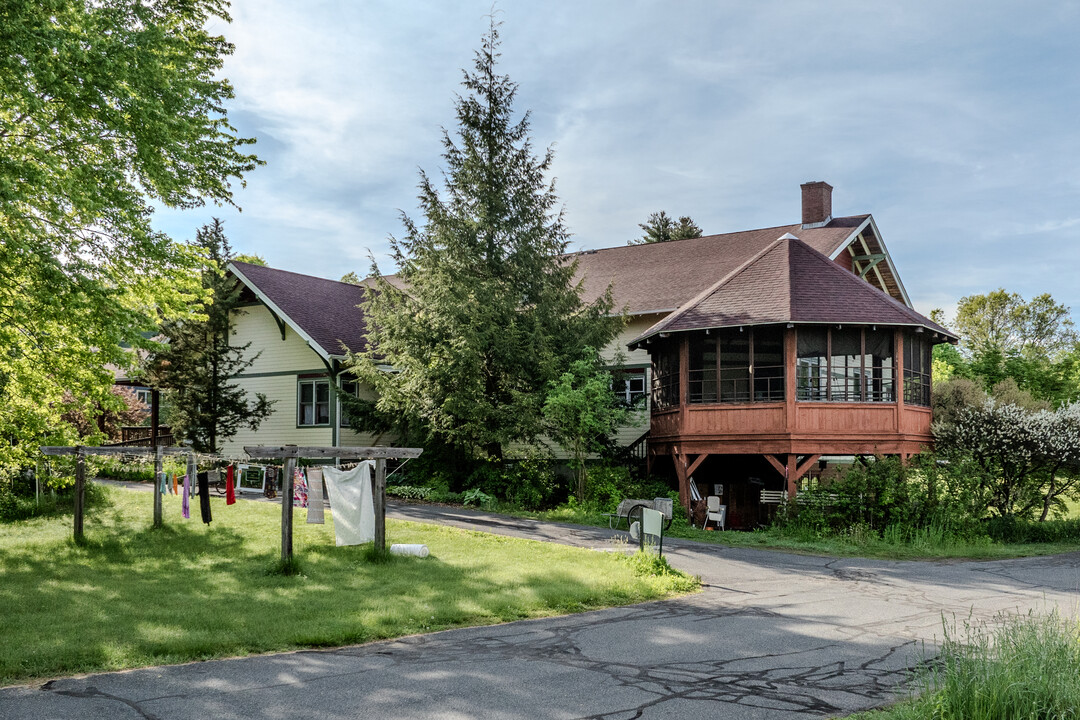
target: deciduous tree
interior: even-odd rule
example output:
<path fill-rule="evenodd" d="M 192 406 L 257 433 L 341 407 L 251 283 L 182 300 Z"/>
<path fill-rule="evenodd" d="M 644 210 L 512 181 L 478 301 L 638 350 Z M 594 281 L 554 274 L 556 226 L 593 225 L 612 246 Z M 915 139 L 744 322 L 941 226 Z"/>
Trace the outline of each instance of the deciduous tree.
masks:
<path fill-rule="evenodd" d="M 611 373 L 603 368 L 601 358 L 593 347 L 585 347 L 580 358 L 573 362 L 568 370 L 550 384 L 543 410 L 549 435 L 572 455 L 577 482 L 576 492 L 578 501 L 584 501 L 587 476 L 585 462 L 587 455 L 598 452 L 605 446 L 608 439 L 628 419 L 630 411 L 613 393 Z"/>
<path fill-rule="evenodd" d="M 228 121 L 225 105 L 233 90 L 218 74 L 233 46 L 206 28 L 229 17 L 221 0 L 11 0 L 0 6 L 0 393 L 0 473 L 26 461 L 38 442 L 70 437 L 72 430 L 60 417 L 66 392 L 88 405 L 114 403 L 107 364 L 129 366 L 135 358 L 125 347 L 147 347 L 144 333 L 155 328 L 160 319 L 183 315 L 198 292 L 197 257 L 150 226 L 154 203 L 185 209 L 205 202 L 231 203 L 232 183 L 259 164 Z"/>

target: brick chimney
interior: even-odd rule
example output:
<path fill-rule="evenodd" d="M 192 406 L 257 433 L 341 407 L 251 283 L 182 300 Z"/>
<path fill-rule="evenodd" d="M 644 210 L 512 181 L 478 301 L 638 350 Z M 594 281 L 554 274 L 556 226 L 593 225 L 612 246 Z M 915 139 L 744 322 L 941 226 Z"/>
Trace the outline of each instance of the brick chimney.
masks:
<path fill-rule="evenodd" d="M 832 219 L 832 186 L 823 181 L 806 182 L 801 185 L 802 195 L 802 229 L 808 229 L 822 227 Z"/>

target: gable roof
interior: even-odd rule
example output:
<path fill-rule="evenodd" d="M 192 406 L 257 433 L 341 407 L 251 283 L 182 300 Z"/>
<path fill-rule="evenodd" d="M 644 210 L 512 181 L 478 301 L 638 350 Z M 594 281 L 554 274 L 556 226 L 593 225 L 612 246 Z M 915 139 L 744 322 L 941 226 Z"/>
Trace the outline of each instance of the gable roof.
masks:
<path fill-rule="evenodd" d="M 363 286 L 331 280 L 253 264 L 231 261 L 228 269 L 255 294 L 279 319 L 287 324 L 325 360 L 344 357 L 344 347 L 354 351 L 362 350 L 366 345 L 365 335 L 366 329 L 363 314 L 357 306 L 363 302 L 365 290 Z"/>
<path fill-rule="evenodd" d="M 583 283 L 583 296 L 587 301 L 599 297 L 612 284 L 616 308 L 627 308 L 631 315 L 674 311 L 752 258 L 784 233 L 798 233 L 804 242 L 824 255 L 831 256 L 843 249 L 868 219 L 869 215 L 834 218 L 825 227 L 803 230 L 799 224 L 643 245 L 633 245 L 581 252 L 574 256 L 578 263 L 578 277 Z"/>
<path fill-rule="evenodd" d="M 955 335 L 838 265 L 821 252 L 790 233 L 785 233 L 682 306 L 629 343 L 631 347 L 659 333 L 760 324 L 796 323 L 826 323 L 923 327 L 955 341 Z"/>

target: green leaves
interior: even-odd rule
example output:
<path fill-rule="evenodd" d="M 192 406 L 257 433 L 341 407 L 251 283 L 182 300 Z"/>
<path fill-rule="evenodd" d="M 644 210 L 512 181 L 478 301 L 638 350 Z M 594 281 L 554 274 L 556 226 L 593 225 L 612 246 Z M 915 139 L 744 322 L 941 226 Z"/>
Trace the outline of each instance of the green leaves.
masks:
<path fill-rule="evenodd" d="M 611 295 L 585 303 L 574 280 L 575 264 L 565 256 L 569 236 L 553 185 L 547 178 L 553 156 L 550 150 L 537 158 L 530 143 L 528 114 L 515 120 L 512 105 L 518 86 L 496 70 L 499 41 L 494 23 L 477 54 L 473 71 L 464 73 L 465 95 L 455 102 L 458 124 L 455 137 L 444 131 L 445 186 L 440 189 L 421 171 L 419 201 L 425 220 L 422 226 L 403 216 L 406 235 L 391 240 L 398 274 L 395 280 L 375 279 L 364 308 L 368 324 L 367 348 L 355 348 L 350 360 L 353 371 L 378 391 L 377 410 L 388 420 L 423 432 L 429 441 L 451 445 L 464 454 L 501 458 L 503 444 L 535 438 L 543 430 L 542 405 L 547 386 L 589 345 L 601 348 L 613 339 L 623 321 L 612 313 Z"/>
<path fill-rule="evenodd" d="M 224 112 L 233 90 L 218 74 L 233 46 L 205 29 L 216 19 L 228 20 L 224 4 L 215 0 L 12 0 L 0 6 L 0 328 L 0 397 L 21 398 L 39 409 L 30 415 L 11 411 L 11 401 L 0 406 L 0 429 L 7 438 L 33 446 L 44 432 L 63 432 L 56 400 L 66 389 L 77 397 L 103 396 L 112 380 L 105 364 L 128 367 L 136 360 L 125 347 L 146 348 L 159 320 L 183 317 L 200 294 L 195 255 L 151 227 L 152 203 L 188 208 L 206 202 L 231 203 L 232 185 L 260 163 L 243 148 L 254 140 L 237 137 Z M 0 464 L 25 462 L 25 452 L 1 444 Z"/>

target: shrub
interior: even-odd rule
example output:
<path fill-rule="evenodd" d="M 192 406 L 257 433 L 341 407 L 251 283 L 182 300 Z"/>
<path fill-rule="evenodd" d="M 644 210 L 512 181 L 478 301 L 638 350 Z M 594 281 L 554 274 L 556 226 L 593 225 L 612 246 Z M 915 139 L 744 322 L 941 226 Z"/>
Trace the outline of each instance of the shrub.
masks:
<path fill-rule="evenodd" d="M 985 530 L 979 521 L 985 515 L 988 501 L 981 469 L 971 462 L 960 458 L 941 463 L 931 452 L 910 459 L 907 467 L 896 458 L 879 458 L 866 464 L 854 464 L 843 476 L 830 483 L 799 493 L 796 503 L 788 504 L 774 521 L 777 526 L 818 539 L 830 535 L 841 534 L 853 539 L 876 537 L 887 530 L 893 539 L 913 535 L 914 531 L 932 530 L 945 538 L 959 539 L 985 536 Z"/>
<path fill-rule="evenodd" d="M 428 499 L 432 492 L 432 488 L 406 485 L 397 485 L 395 486 L 387 486 L 386 491 L 387 495 L 399 497 L 407 499 L 418 500 Z"/>
<path fill-rule="evenodd" d="M 464 505 L 475 505 L 479 507 L 489 507 L 494 503 L 495 499 L 493 496 L 489 495 L 478 489 L 474 488 L 464 492 L 462 500 Z"/>
<path fill-rule="evenodd" d="M 1020 519 L 1013 516 L 995 516 L 984 521 L 985 532 L 995 541 L 1007 543 L 1059 543 L 1080 542 L 1080 519 L 1059 520 L 1039 522 Z"/>
<path fill-rule="evenodd" d="M 74 505 L 74 484 L 68 485 L 58 491 L 43 493 L 38 502 L 35 498 L 34 493 L 16 492 L 19 488 L 9 483 L 0 482 L 0 521 L 14 521 L 43 516 L 72 512 Z M 104 488 L 92 482 L 86 482 L 84 492 L 84 502 L 87 509 L 107 505 L 107 495 Z"/>

